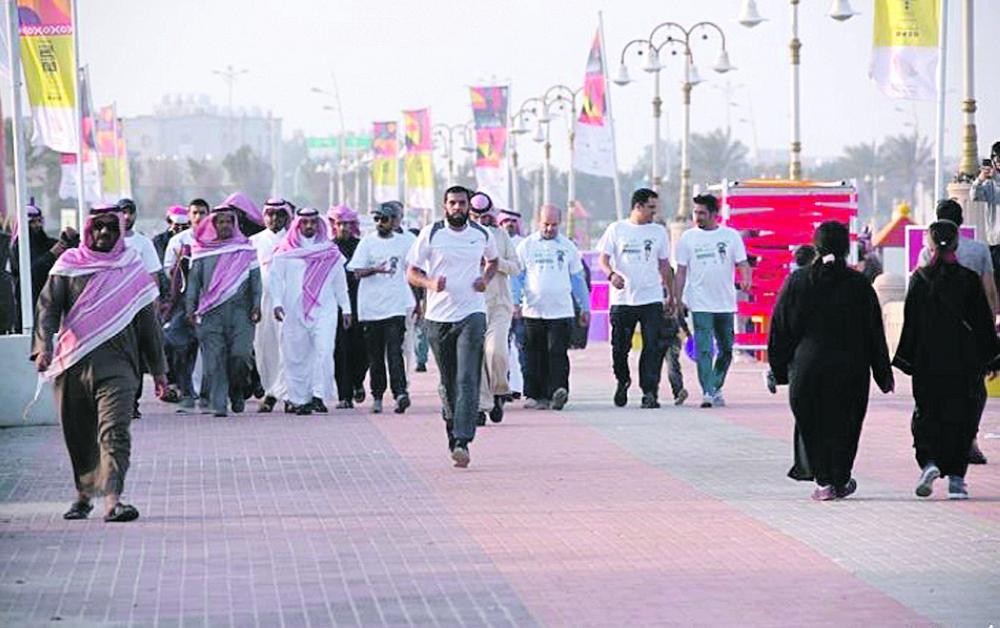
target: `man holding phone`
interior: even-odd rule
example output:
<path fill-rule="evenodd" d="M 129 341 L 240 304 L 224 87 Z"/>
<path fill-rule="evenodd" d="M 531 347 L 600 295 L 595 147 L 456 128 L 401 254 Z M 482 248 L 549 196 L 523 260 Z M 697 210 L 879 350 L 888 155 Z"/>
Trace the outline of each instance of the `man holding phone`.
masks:
<path fill-rule="evenodd" d="M 970 200 L 985 202 L 987 206 L 986 216 L 986 240 L 992 244 L 1000 244 L 1000 221 L 998 221 L 997 210 L 1000 203 L 1000 141 L 992 144 L 990 158 L 983 160 L 979 174 L 973 182 L 970 189 Z"/>

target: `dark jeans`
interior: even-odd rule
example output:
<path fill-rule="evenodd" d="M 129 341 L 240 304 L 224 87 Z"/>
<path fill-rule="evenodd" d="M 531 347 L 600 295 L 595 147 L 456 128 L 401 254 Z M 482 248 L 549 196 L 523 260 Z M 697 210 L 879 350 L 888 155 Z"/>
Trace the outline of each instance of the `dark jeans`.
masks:
<path fill-rule="evenodd" d="M 525 347 L 525 324 L 523 318 L 517 318 L 512 320 L 511 329 L 511 333 L 514 343 L 518 350 L 518 360 L 522 375 L 526 374 L 528 368 Z"/>
<path fill-rule="evenodd" d="M 172 377 L 172 383 L 176 384 L 182 396 L 193 398 L 197 397 L 193 388 L 192 378 L 198 349 L 198 344 L 194 329 L 185 318 L 183 308 L 173 315 L 164 330 L 164 349 L 168 364 L 168 369 Z"/>
<path fill-rule="evenodd" d="M 334 355 L 335 375 L 339 401 L 352 400 L 354 391 L 363 388 L 365 375 L 368 369 L 368 355 L 362 325 L 356 320 L 348 329 L 339 329 L 336 339 Z"/>
<path fill-rule="evenodd" d="M 692 312 L 697 358 L 697 367 L 699 383 L 705 395 L 713 395 L 721 391 L 732 360 L 732 350 L 734 339 L 734 313 Z M 717 346 L 718 353 L 713 366 L 712 357 L 712 342 L 713 336 Z"/>
<path fill-rule="evenodd" d="M 428 341 L 437 363 L 440 376 L 440 389 L 443 405 L 443 415 L 446 421 L 451 423 L 452 436 L 456 439 L 469 442 L 474 438 L 479 408 L 479 393 L 486 326 L 486 314 L 478 311 L 457 322 L 444 322 L 426 321 Z"/>
<path fill-rule="evenodd" d="M 628 362 L 628 357 L 636 324 L 640 325 L 642 341 L 642 348 L 639 361 L 639 384 L 643 393 L 657 395 L 661 376 L 662 355 L 661 329 L 664 322 L 663 305 L 657 302 L 638 306 L 616 305 L 611 307 L 610 314 L 612 329 L 612 353 L 614 374 L 618 383 L 631 381 Z"/>
<path fill-rule="evenodd" d="M 388 365 L 389 377 L 393 398 L 397 397 L 407 392 L 407 385 L 402 344 L 405 331 L 405 316 L 398 316 L 376 321 L 367 321 L 363 323 L 364 337 L 369 363 L 369 378 L 372 396 L 376 399 L 381 399 L 386 390 L 386 365 Z"/>
<path fill-rule="evenodd" d="M 570 365 L 567 353 L 571 333 L 575 322 L 573 318 L 546 319 L 524 318 L 525 336 L 525 361 L 528 369 L 524 374 L 524 393 L 526 397 L 538 400 L 550 400 L 555 390 L 563 388 L 568 391 Z"/>

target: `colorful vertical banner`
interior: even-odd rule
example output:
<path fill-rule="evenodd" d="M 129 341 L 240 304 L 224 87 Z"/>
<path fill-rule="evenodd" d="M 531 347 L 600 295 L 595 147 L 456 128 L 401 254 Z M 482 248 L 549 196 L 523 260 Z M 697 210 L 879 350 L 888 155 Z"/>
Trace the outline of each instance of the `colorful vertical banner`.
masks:
<path fill-rule="evenodd" d="M 118 117 L 116 127 L 117 139 L 116 143 L 117 151 L 117 163 L 119 174 L 120 197 L 133 198 L 131 182 L 131 174 L 128 157 L 126 140 L 125 139 L 122 120 Z"/>
<path fill-rule="evenodd" d="M 113 106 L 105 106 L 100 109 L 96 118 L 95 139 L 99 160 L 102 188 L 109 193 L 114 193 L 121 197 L 120 168 L 118 161 L 118 143 L 115 112 Z"/>
<path fill-rule="evenodd" d="M 508 171 L 506 158 L 507 138 L 508 94 L 509 90 L 507 86 L 470 87 L 473 116 L 476 138 L 476 157 L 475 168 L 478 190 L 488 194 L 497 208 L 509 208 Z"/>
<path fill-rule="evenodd" d="M 376 202 L 384 202 L 392 200 L 398 200 L 398 124 L 394 121 L 374 122 L 372 140 L 373 159 L 372 164 L 373 194 Z"/>
<path fill-rule="evenodd" d="M 75 153 L 78 148 L 78 123 L 75 113 L 75 97 L 74 74 L 76 67 L 71 0 L 18 0 L 19 29 L 22 61 L 29 101 L 32 111 L 34 142 L 63 153 Z"/>
<path fill-rule="evenodd" d="M 603 43 L 599 30 L 594 39 L 587 61 L 582 93 L 582 104 L 579 115 L 575 121 L 575 135 L 573 161 L 572 167 L 578 171 L 597 176 L 611 177 L 615 176 L 614 157 L 614 139 L 609 119 L 603 56 Z"/>
<path fill-rule="evenodd" d="M 409 207 L 417 209 L 431 209 L 435 207 L 432 157 L 433 145 L 429 109 L 403 111 L 405 156 L 404 162 L 405 178 L 405 204 Z"/>
<path fill-rule="evenodd" d="M 118 198 L 105 198 L 103 192 L 100 159 L 100 154 L 96 142 L 98 121 L 92 110 L 89 86 L 89 77 L 85 67 L 80 72 L 80 87 L 82 119 L 84 194 L 84 202 L 114 201 Z M 76 198 L 78 194 L 76 184 L 78 176 L 77 161 L 77 153 L 63 153 L 60 157 L 61 169 L 60 198 Z"/>
<path fill-rule="evenodd" d="M 930 100 L 936 97 L 936 78 L 938 59 L 938 22 L 940 15 L 940 0 L 876 0 L 874 10 L 874 45 L 869 75 L 886 95 L 896 99 Z"/>

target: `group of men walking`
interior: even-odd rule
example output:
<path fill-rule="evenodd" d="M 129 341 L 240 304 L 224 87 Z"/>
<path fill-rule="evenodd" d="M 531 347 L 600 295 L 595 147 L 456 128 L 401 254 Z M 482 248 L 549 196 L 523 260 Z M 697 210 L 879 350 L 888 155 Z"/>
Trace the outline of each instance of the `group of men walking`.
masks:
<path fill-rule="evenodd" d="M 372 412 L 382 412 L 385 392 L 391 393 L 396 414 L 409 408 L 408 363 L 426 364 L 425 340 L 439 368 L 441 411 L 454 466 L 468 467 L 477 426 L 503 420 L 504 405 L 523 392 L 526 409 L 563 409 L 570 396 L 568 346 L 575 326 L 589 325 L 590 299 L 582 257 L 574 242 L 559 233 L 562 211 L 552 205 L 539 208 L 535 231 L 522 237 L 517 213 L 495 209 L 488 195 L 455 185 L 443 193 L 443 219 L 412 233 L 401 228 L 403 205 L 383 202 L 373 211 L 374 230 L 360 238 L 358 215 L 344 205 L 323 213 L 275 197 L 259 208 L 239 192 L 211 209 L 202 199 L 167 211 L 168 230 L 151 239 L 134 232 L 135 205 L 129 201 L 92 208 L 78 246 L 64 245 L 39 291 L 33 359 L 43 376 L 53 381 L 79 494 L 65 518 L 86 518 L 94 495 L 106 495 L 106 521 L 136 519 L 138 510 L 120 501 L 130 450 L 129 420 L 137 418 L 142 372 L 152 374 L 158 397 L 177 401 L 182 412 L 200 407 L 218 417 L 241 412 L 254 391 L 261 397 L 260 412 L 326 413 L 328 400 L 345 409 L 365 400 L 364 379 L 368 375 Z M 595 249 L 610 287 L 614 406 L 626 406 L 632 381 L 628 361 L 636 326 L 640 327 L 639 385 L 644 409 L 658 408 L 661 371 L 666 361 L 674 404 L 682 405 L 688 396 L 679 368 L 679 334 L 690 311 L 703 409 L 726 405 L 722 390 L 731 361 L 737 289 L 750 289 L 750 265 L 739 233 L 718 223 L 719 201 L 709 194 L 694 198 L 696 227 L 682 234 L 672 261 L 668 230 L 656 220 L 658 194 L 641 188 L 634 193 L 629 217 L 610 224 Z M 873 369 L 883 391 L 894 387 L 869 287 L 844 270 L 844 226 L 825 226 L 816 233 L 820 259 L 790 280 L 776 309 L 770 360 L 775 383 L 790 383 L 799 443 L 793 477 L 822 482 L 817 499 L 844 497 L 854 491 L 850 471 L 867 397 L 867 380 L 850 369 Z M 970 428 L 945 439 L 946 415 L 960 403 L 921 377 L 914 427 L 924 487 L 942 473 L 965 474 L 954 453 Z M 935 226 L 928 294 L 957 286 L 948 267 L 959 239 L 945 227 Z M 807 380 L 810 330 L 827 339 L 848 331 L 837 307 L 848 307 L 864 332 L 818 361 L 818 380 Z M 926 325 L 911 316 L 895 363 L 900 369 L 919 372 Z M 984 312 L 976 312 L 980 373 L 998 366 Z M 832 408 L 844 405 L 851 424 L 843 442 L 830 443 Z M 803 313 L 791 311 L 810 298 L 820 300 Z M 934 447 L 943 439 L 955 446 L 944 453 Z M 826 362 L 843 354 L 846 366 Z M 790 303 L 801 283 L 803 299 Z"/>

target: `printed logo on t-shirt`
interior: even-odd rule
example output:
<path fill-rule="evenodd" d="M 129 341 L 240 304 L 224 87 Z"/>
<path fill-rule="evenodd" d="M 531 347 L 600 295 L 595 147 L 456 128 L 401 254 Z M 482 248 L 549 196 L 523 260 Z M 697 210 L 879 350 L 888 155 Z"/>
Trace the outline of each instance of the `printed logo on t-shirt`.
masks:
<path fill-rule="evenodd" d="M 624 261 L 629 262 L 649 261 L 653 252 L 654 239 L 644 239 L 641 243 L 637 240 L 628 239 L 624 242 L 621 252 Z"/>
<path fill-rule="evenodd" d="M 725 262 L 727 253 L 727 244 L 724 242 L 719 242 L 717 245 L 718 255 L 719 253 L 720 262 Z"/>

